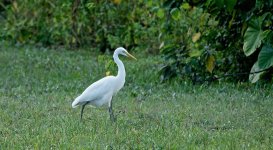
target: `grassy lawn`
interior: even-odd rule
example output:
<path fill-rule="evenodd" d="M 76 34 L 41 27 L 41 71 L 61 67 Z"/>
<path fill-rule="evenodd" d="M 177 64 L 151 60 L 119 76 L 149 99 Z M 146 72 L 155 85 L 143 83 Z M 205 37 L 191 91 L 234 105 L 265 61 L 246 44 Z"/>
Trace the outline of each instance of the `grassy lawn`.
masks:
<path fill-rule="evenodd" d="M 117 116 L 117 122 L 111 123 L 106 107 L 98 108 L 86 107 L 82 122 L 80 122 L 80 106 L 72 110 L 71 103 L 87 86 L 105 75 L 107 63 L 98 58 L 99 54 L 82 50 L 78 51 L 55 50 L 26 48 L 6 48 L 0 47 L 0 149 L 84 149 L 88 148 L 97 149 L 127 149 L 131 148 L 142 149 L 259 149 L 273 149 L 273 102 L 272 85 L 233 84 L 221 82 L 211 85 L 191 85 L 186 82 L 159 83 L 157 72 L 160 61 L 158 57 L 149 57 L 135 54 L 139 61 L 135 61 L 125 58 L 121 58 L 125 65 L 127 73 L 125 86 L 114 98 L 114 111 Z M 116 66 L 110 65 L 109 69 L 112 74 L 116 74 Z M 111 54 L 104 59 L 112 59 Z"/>

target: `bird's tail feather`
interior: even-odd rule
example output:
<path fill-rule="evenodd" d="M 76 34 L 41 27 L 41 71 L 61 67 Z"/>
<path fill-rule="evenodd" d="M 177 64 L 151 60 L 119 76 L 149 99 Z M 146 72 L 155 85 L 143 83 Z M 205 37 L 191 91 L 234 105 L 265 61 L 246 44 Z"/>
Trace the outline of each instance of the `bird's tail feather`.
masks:
<path fill-rule="evenodd" d="M 73 101 L 72 106 L 72 108 L 76 108 L 78 106 L 79 102 L 79 100 L 80 96 L 79 96 Z"/>

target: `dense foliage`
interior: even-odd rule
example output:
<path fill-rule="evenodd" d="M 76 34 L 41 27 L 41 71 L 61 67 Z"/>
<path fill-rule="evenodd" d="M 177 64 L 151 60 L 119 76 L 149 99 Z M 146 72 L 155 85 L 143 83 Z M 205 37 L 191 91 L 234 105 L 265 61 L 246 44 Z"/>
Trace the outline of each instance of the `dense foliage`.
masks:
<path fill-rule="evenodd" d="M 216 1 L 211 0 L 203 1 L 197 0 L 193 1 L 179 0 L 169 0 L 165 2 L 165 8 L 171 17 L 167 19 L 170 25 L 176 24 L 171 30 L 176 33 L 183 28 L 185 38 L 175 43 L 171 37 L 169 44 L 161 49 L 166 59 L 173 61 L 168 61 L 162 70 L 164 76 L 167 78 L 171 75 L 179 76 L 180 75 L 189 77 L 194 81 L 208 81 L 231 75 L 234 75 L 232 79 L 242 80 L 246 79 L 247 72 L 251 71 L 249 78 L 252 82 L 256 82 L 260 77 L 261 74 L 267 72 L 259 72 L 266 69 L 269 70 L 269 75 L 273 71 L 268 69 L 273 65 L 272 40 L 273 31 L 272 23 L 273 19 L 271 11 L 273 4 L 273 0 L 267 1 L 263 0 L 251 1 L 251 2 L 244 0 L 239 1 L 235 0 L 227 1 L 222 0 Z M 190 24 L 191 18 L 195 20 Z M 185 58 L 181 57 L 182 53 Z M 199 13 L 195 13 L 198 9 Z M 273 77 L 269 76 L 270 80 Z"/>
<path fill-rule="evenodd" d="M 0 21 L 1 29 L 1 39 L 17 44 L 32 44 L 46 46 L 56 45 L 59 46 L 93 46 L 100 47 L 101 51 L 105 51 L 107 49 L 112 49 L 122 45 L 128 48 L 136 47 L 143 48 L 150 48 L 153 42 L 157 42 L 157 38 L 149 38 L 158 35 L 158 30 L 155 28 L 151 28 L 156 22 L 150 10 L 154 2 L 132 1 L 127 0 L 104 1 L 78 0 L 71 1 L 69 0 L 62 1 L 48 0 L 18 0 L 12 1 L 7 0 L 0 2 L 1 10 L 0 8 L 1 17 Z"/>
<path fill-rule="evenodd" d="M 29 44 L 45 46 L 83 47 L 88 46 L 100 48 L 100 51 L 111 50 L 121 45 L 129 49 L 141 50 L 146 52 L 155 54 L 160 53 L 165 59 L 161 70 L 162 80 L 167 80 L 174 77 L 191 79 L 194 82 L 214 81 L 223 77 L 231 77 L 230 80 L 245 80 L 249 78 L 251 82 L 256 82 L 262 77 L 272 79 L 273 51 L 273 29 L 272 25 L 273 19 L 271 10 L 273 7 L 273 0 L 256 0 L 251 1 L 243 0 L 164 0 L 157 1 L 149 0 L 130 1 L 126 0 L 96 1 L 88 0 L 58 1 L 52 0 L 4 0 L 0 2 L 0 34 L 1 40 L 8 41 L 13 44 Z"/>

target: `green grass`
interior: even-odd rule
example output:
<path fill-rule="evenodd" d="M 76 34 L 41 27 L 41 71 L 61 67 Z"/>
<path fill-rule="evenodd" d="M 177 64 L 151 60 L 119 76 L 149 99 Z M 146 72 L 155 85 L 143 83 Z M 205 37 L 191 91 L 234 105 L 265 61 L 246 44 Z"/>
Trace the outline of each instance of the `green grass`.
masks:
<path fill-rule="evenodd" d="M 78 96 L 87 86 L 105 75 L 105 63 L 97 60 L 99 54 L 82 50 L 78 51 L 54 50 L 27 48 L 6 48 L 0 47 L 0 149 L 84 149 L 88 148 L 97 149 L 127 149 L 131 148 L 142 149 L 250 149 L 273 149 L 273 102 L 272 85 L 231 84 L 222 82 L 211 85 L 191 85 L 186 82 L 174 82 L 160 84 L 158 75 L 156 74 L 160 61 L 159 57 L 145 57 L 137 54 L 138 61 L 134 61 L 123 58 L 127 73 L 125 86 L 114 99 L 114 110 L 117 117 L 117 123 L 111 123 L 106 107 L 98 108 L 86 107 L 83 122 L 80 122 L 80 107 L 72 110 L 71 105 L 74 98 Z M 110 68 L 114 75 L 116 71 L 115 66 Z M 109 55 L 106 59 L 112 59 Z"/>

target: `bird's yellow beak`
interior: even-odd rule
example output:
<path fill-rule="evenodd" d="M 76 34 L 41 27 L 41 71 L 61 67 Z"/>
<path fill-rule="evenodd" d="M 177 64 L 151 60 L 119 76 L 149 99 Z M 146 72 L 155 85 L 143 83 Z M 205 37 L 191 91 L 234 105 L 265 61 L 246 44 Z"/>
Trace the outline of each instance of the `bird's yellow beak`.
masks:
<path fill-rule="evenodd" d="M 137 60 L 134 56 L 127 52 L 126 51 L 126 55 L 136 60 Z"/>

